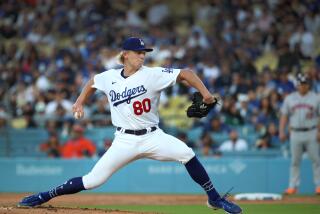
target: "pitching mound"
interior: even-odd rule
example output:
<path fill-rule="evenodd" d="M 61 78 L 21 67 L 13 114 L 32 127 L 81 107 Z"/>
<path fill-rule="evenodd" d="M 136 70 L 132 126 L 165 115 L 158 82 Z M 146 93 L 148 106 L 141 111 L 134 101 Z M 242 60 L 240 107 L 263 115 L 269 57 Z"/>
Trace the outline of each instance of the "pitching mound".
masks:
<path fill-rule="evenodd" d="M 0 213 L 3 214 L 25 214 L 29 213 L 36 214 L 66 214 L 64 213 L 73 214 L 79 214 L 77 213 L 84 214 L 92 214 L 90 213 L 97 214 L 133 214 L 133 213 L 137 214 L 137 212 L 129 212 L 117 210 L 102 210 L 94 209 L 78 208 L 56 207 L 50 206 L 46 206 L 34 208 L 22 208 L 6 206 L 7 207 L 2 206 L 4 207 L 0 207 Z"/>
<path fill-rule="evenodd" d="M 110 210 L 88 209 L 79 208 L 80 206 L 97 205 L 152 205 L 173 205 L 196 204 L 201 204 L 205 206 L 206 196 L 202 195 L 131 195 L 118 195 L 96 194 L 82 194 L 68 195 L 55 198 L 43 206 L 35 208 L 19 208 L 15 206 L 21 198 L 29 194 L 1 193 L 0 196 L 0 214 L 45 214 L 87 214 L 91 213 L 96 214 L 104 213 L 105 214 L 136 214 L 141 212 L 132 212 L 116 210 Z M 240 201 L 240 203 L 275 203 L 284 204 L 297 203 L 320 204 L 320 197 L 304 197 L 286 197 L 278 201 Z"/>

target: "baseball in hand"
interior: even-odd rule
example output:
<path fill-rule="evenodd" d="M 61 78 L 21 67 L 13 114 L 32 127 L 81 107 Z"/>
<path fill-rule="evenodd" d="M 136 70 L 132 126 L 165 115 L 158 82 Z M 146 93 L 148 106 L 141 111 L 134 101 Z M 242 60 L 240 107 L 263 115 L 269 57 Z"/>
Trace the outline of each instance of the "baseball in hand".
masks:
<path fill-rule="evenodd" d="M 74 115 L 75 120 L 76 119 L 80 119 L 82 116 L 81 112 L 75 112 Z"/>

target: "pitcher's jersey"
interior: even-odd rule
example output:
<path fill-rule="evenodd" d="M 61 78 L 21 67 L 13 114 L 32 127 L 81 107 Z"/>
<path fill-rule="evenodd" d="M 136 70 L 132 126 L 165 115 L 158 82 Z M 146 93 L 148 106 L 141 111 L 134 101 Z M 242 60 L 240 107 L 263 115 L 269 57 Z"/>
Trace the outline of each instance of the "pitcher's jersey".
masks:
<path fill-rule="evenodd" d="M 295 128 L 309 128 L 317 126 L 319 118 L 320 112 L 320 97 L 315 93 L 311 91 L 306 94 L 306 95 L 302 96 L 297 92 L 295 92 L 287 96 L 284 101 L 283 105 L 281 109 L 281 113 L 288 116 L 289 117 L 289 121 L 290 127 Z"/>
<path fill-rule="evenodd" d="M 143 65 L 137 72 L 126 78 L 122 74 L 122 69 L 111 69 L 94 76 L 94 82 L 93 87 L 102 91 L 107 95 L 109 102 L 111 113 L 112 122 L 114 126 L 128 129 L 137 130 L 158 125 L 159 121 L 158 106 L 161 91 L 166 88 L 175 84 L 177 77 L 180 72 L 180 69 L 173 69 L 158 67 L 151 68 Z"/>

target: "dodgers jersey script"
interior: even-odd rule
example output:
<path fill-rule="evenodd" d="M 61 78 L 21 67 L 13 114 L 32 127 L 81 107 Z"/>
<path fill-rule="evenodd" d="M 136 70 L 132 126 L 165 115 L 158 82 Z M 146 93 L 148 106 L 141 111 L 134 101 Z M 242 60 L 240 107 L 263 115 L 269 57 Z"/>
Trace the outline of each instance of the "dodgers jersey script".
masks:
<path fill-rule="evenodd" d="M 111 112 L 113 126 L 120 127 L 127 129 L 142 129 L 147 127 L 156 126 L 159 122 L 158 108 L 160 95 L 162 90 L 170 86 L 175 84 L 177 77 L 180 73 L 180 69 L 171 69 L 159 67 L 152 67 L 142 66 L 136 73 L 126 78 L 123 75 L 123 69 L 112 69 L 96 75 L 95 74 L 93 87 L 103 91 L 107 96 L 109 101 Z"/>

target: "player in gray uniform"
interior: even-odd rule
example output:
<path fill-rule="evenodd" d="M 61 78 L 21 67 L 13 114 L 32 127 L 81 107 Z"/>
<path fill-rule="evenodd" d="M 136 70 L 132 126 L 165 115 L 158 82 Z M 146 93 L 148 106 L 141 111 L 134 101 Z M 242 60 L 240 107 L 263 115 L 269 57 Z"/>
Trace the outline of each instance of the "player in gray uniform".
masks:
<path fill-rule="evenodd" d="M 315 93 L 310 90 L 310 82 L 305 74 L 299 73 L 297 76 L 297 91 L 292 93 L 285 98 L 281 111 L 279 134 L 280 140 L 284 142 L 286 139 L 285 128 L 289 120 L 289 126 L 290 138 L 289 138 L 291 149 L 291 161 L 290 174 L 289 187 L 285 192 L 285 194 L 294 194 L 297 192 L 300 182 L 300 162 L 305 148 L 312 162 L 313 166 L 314 182 L 316 187 L 315 192 L 316 194 L 320 194 L 320 165 L 319 144 L 317 140 L 318 125 L 320 112 L 320 97 Z"/>
<path fill-rule="evenodd" d="M 208 90 L 197 76 L 190 69 L 179 69 L 143 66 L 146 53 L 153 50 L 149 48 L 146 48 L 144 43 L 141 39 L 134 37 L 126 39 L 123 45 L 120 59 L 124 67 L 120 69 L 111 69 L 96 75 L 91 79 L 87 83 L 73 106 L 74 115 L 78 120 L 84 115 L 83 106 L 87 98 L 97 90 L 103 91 L 108 98 L 110 105 L 112 122 L 116 129 L 115 137 L 111 146 L 99 160 L 89 173 L 81 177 L 72 178 L 65 183 L 51 190 L 39 193 L 23 198 L 18 205 L 22 206 L 33 207 L 44 203 L 57 196 L 62 195 L 75 193 L 85 190 L 96 188 L 104 183 L 117 171 L 121 168 L 134 161 L 143 158 L 147 158 L 162 161 L 177 161 L 183 164 L 192 179 L 202 187 L 208 196 L 207 206 L 214 209 L 224 209 L 227 213 L 238 214 L 242 212 L 240 207 L 219 194 L 214 187 L 206 171 L 193 152 L 185 143 L 174 137 L 165 133 L 158 127 L 159 119 L 158 108 L 161 91 L 170 86 L 174 85 L 176 81 L 185 82 L 199 91 L 203 98 L 203 102 L 209 105 L 215 101 L 214 97 Z"/>

